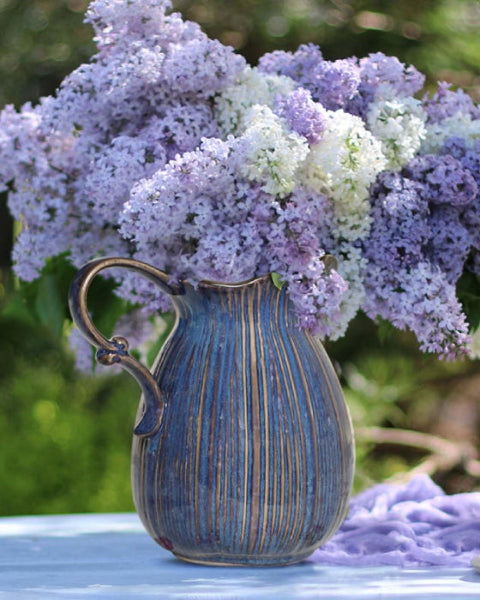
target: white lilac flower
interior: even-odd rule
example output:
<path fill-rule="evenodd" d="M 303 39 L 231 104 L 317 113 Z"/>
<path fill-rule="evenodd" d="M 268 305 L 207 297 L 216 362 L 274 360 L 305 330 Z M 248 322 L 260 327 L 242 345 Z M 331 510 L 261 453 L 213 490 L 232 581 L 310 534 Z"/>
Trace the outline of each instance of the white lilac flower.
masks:
<path fill-rule="evenodd" d="M 381 141 L 383 152 L 387 160 L 386 169 L 399 169 L 415 156 L 418 151 L 425 136 L 425 126 L 426 116 L 420 102 L 413 97 L 376 100 L 370 104 L 367 115 L 367 124 L 374 136 Z"/>
<path fill-rule="evenodd" d="M 215 106 L 215 114 L 224 134 L 242 134 L 246 126 L 245 120 L 250 108 L 257 104 L 265 107 L 272 108 L 276 97 L 280 95 L 287 95 L 295 89 L 296 85 L 293 80 L 285 76 L 271 75 L 260 72 L 257 68 L 247 66 L 236 82 L 224 90 L 217 96 Z"/>
<path fill-rule="evenodd" d="M 362 255 L 361 250 L 346 244 L 340 244 L 335 250 L 335 255 L 338 261 L 337 271 L 342 278 L 346 282 L 347 286 L 342 296 L 339 306 L 339 316 L 335 321 L 331 323 L 331 330 L 329 336 L 332 340 L 338 339 L 344 335 L 350 322 L 355 316 L 365 300 L 364 273 L 367 263 L 366 259 Z"/>
<path fill-rule="evenodd" d="M 274 195 L 285 196 L 294 189 L 296 172 L 299 166 L 305 159 L 309 151 L 306 139 L 295 132 L 287 130 L 285 121 L 277 116 L 266 106 L 255 105 L 244 115 L 245 129 L 243 134 L 238 140 L 235 152 L 241 154 L 242 164 L 239 172 L 250 181 L 261 183 L 264 191 Z"/>
<path fill-rule="evenodd" d="M 440 122 L 427 123 L 425 138 L 422 144 L 421 153 L 438 153 L 448 138 L 455 137 L 462 138 L 466 142 L 468 147 L 473 148 L 475 144 L 480 138 L 480 119 L 473 118 L 468 114 L 458 112 L 453 115 L 448 116 Z"/>
<path fill-rule="evenodd" d="M 361 238 L 368 234 L 369 226 L 368 212 L 369 210 L 368 195 L 369 186 L 374 182 L 377 175 L 385 168 L 386 162 L 380 142 L 368 131 L 360 118 L 339 110 L 334 112 L 328 112 L 326 129 L 320 142 L 312 146 L 301 171 L 301 175 L 306 185 L 319 192 L 325 193 L 333 198 L 337 217 L 338 237 L 344 237 L 350 240 Z"/>

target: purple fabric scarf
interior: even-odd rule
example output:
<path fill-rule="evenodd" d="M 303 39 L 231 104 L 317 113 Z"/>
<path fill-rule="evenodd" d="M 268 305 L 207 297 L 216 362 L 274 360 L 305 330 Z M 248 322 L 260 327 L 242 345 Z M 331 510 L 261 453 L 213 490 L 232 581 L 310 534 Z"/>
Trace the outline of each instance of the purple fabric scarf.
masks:
<path fill-rule="evenodd" d="M 351 500 L 349 515 L 339 530 L 331 540 L 312 555 L 311 560 L 320 563 L 338 565 L 459 566 L 468 566 L 475 555 L 480 554 L 480 492 L 466 493 L 448 496 L 426 475 L 414 477 L 407 485 L 379 484 L 359 494 Z"/>

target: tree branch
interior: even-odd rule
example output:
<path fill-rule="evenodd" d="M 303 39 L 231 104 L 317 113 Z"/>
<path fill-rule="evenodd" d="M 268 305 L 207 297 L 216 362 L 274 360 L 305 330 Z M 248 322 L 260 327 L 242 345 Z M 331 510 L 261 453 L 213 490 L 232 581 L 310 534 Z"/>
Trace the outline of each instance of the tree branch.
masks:
<path fill-rule="evenodd" d="M 411 447 L 426 451 L 430 454 L 418 465 L 408 472 L 408 476 L 423 474 L 432 475 L 440 470 L 448 470 L 460 465 L 465 469 L 466 473 L 476 478 L 480 478 L 480 461 L 476 450 L 470 442 L 461 443 L 456 442 L 426 433 L 394 428 L 367 427 L 356 429 L 356 439 L 379 444 L 390 444 Z M 397 475 L 390 479 L 397 479 L 402 476 Z"/>

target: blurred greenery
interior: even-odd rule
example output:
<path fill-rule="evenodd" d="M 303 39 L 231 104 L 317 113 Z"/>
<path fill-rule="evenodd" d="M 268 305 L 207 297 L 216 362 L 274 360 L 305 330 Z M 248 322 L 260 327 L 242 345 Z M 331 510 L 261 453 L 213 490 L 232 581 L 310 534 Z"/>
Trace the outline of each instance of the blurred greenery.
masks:
<path fill-rule="evenodd" d="M 205 0 L 199 3 L 188 0 L 174 0 L 174 6 L 188 18 L 198 22 L 212 36 L 236 48 L 254 64 L 263 53 L 276 49 L 295 50 L 301 43 L 314 43 L 320 46 L 325 57 L 330 60 L 354 55 L 361 57 L 373 52 L 382 51 L 416 67 L 425 74 L 430 85 L 439 80 L 447 80 L 468 90 L 478 101 L 480 97 L 480 71 L 478 58 L 480 54 L 480 4 L 475 0 L 397 0 L 393 2 L 377 0 L 265 0 L 258 2 L 251 0 L 237 0 L 231 3 L 224 0 Z"/>
<path fill-rule="evenodd" d="M 41 280 L 27 284 L 18 282 L 9 270 L 12 225 L 2 196 L 0 200 L 0 459 L 0 515 L 127 510 L 132 509 L 129 469 L 130 438 L 139 391 L 135 382 L 126 375 L 90 376 L 77 374 L 65 339 L 68 323 L 66 292 L 74 270 L 62 259 L 49 263 Z M 174 8 L 201 24 L 209 35 L 235 47 L 254 65 L 261 54 L 277 49 L 294 50 L 300 43 L 319 43 L 326 58 L 333 59 L 379 51 L 393 55 L 425 72 L 430 87 L 439 79 L 466 88 L 478 102 L 480 98 L 480 3 L 467 0 L 398 0 L 394 2 L 351 0 L 202 0 L 173 0 Z M 345 338 L 326 347 L 339 370 L 356 429 L 362 432 L 358 439 L 356 489 L 412 469 L 428 455 L 427 449 L 380 443 L 367 435 L 373 427 L 422 431 L 479 447 L 480 411 L 477 391 L 480 387 L 480 364 L 473 362 L 440 363 L 433 357 L 421 355 L 409 333 L 393 332 L 383 325 L 377 327 L 361 315 L 354 321 Z M 10 102 L 17 106 L 52 93 L 64 77 L 94 52 L 91 28 L 81 22 L 88 0 L 0 0 L 0 106 Z M 109 284 L 98 283 L 91 293 L 92 311 L 101 330 L 110 335 L 113 319 L 126 308 L 119 300 L 107 312 L 104 300 L 112 296 Z M 480 480 L 458 464 L 454 469 L 435 471 L 435 478 L 450 492 L 478 489 Z M 466 296 L 479 293 L 470 280 L 461 282 Z"/>
<path fill-rule="evenodd" d="M 126 376 L 118 376 L 112 386 L 110 377 L 80 377 L 73 371 L 73 362 L 66 352 L 60 340 L 44 327 L 30 324 L 12 317 L 1 317 L 2 343 L 0 349 L 0 375 L 2 382 L 0 389 L 0 435 L 3 443 L 0 458 L 0 514 L 24 514 L 122 510 L 132 508 L 129 485 L 129 442 L 135 411 L 137 385 Z"/>
<path fill-rule="evenodd" d="M 479 401 L 480 365 L 478 361 L 464 360 L 453 362 L 439 361 L 435 356 L 424 354 L 419 351 L 413 334 L 392 330 L 386 335 L 363 315 L 359 315 L 352 323 L 345 337 L 337 342 L 327 344 L 327 351 L 333 360 L 338 362 L 344 391 L 357 435 L 356 440 L 357 460 L 355 486 L 356 490 L 389 478 L 401 479 L 432 455 L 427 447 L 399 444 L 388 438 L 396 430 L 411 432 L 421 431 L 431 435 L 447 437 L 465 448 L 466 454 L 471 452 L 474 459 L 478 458 L 480 425 L 480 405 Z M 429 473 L 449 494 L 480 488 L 480 472 L 477 465 L 475 474 L 467 472 L 462 464 L 444 467 L 440 464 Z M 386 440 L 381 443 L 368 433 L 375 427 L 382 427 Z M 455 425 L 450 419 L 460 417 Z M 456 411 L 460 406 L 462 413 Z"/>
<path fill-rule="evenodd" d="M 95 49 L 92 39 L 92 31 L 90 27 L 82 23 L 84 13 L 88 5 L 88 0 L 0 0 L 0 77 L 1 81 L 0 94 L 0 107 L 8 103 L 21 104 L 27 101 L 35 102 L 42 96 L 51 94 L 65 76 L 80 64 L 88 59 Z"/>

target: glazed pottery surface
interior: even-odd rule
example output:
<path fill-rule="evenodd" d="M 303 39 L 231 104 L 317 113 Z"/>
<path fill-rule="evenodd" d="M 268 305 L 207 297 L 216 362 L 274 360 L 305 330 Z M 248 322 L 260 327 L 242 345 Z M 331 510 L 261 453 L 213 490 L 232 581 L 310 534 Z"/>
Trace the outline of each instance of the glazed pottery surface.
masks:
<path fill-rule="evenodd" d="M 293 563 L 306 558 L 335 532 L 346 515 L 353 476 L 354 450 L 351 422 L 336 374 L 320 342 L 299 328 L 286 291 L 277 289 L 269 276 L 238 284 L 201 282 L 196 289 L 186 284 L 171 285 L 166 274 L 134 259 L 109 258 L 93 261 L 80 270 L 71 285 L 70 304 L 73 318 L 86 338 L 99 349 L 97 359 L 105 364 L 118 363 L 134 375 L 143 389 L 135 430 L 132 453 L 132 483 L 135 506 L 148 532 L 158 543 L 186 561 L 217 565 L 279 565 Z M 86 306 L 87 289 L 95 275 L 104 268 L 120 266 L 142 272 L 171 296 L 177 321 L 151 372 L 128 354 L 128 343 L 122 338 L 106 339 L 91 323 Z"/>

